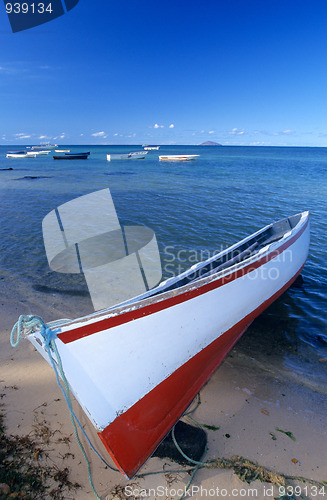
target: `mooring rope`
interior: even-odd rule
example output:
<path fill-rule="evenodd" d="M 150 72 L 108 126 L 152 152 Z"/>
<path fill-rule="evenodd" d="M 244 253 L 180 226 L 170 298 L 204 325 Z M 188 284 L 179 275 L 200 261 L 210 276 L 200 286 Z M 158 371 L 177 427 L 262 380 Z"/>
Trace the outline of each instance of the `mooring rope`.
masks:
<path fill-rule="evenodd" d="M 73 427 L 76 440 L 83 454 L 85 460 L 87 464 L 89 480 L 92 489 L 97 499 L 100 500 L 93 484 L 90 462 L 87 456 L 84 448 L 80 440 L 76 423 L 82 432 L 88 443 L 91 448 L 105 465 L 107 467 L 113 471 L 118 472 L 118 470 L 109 465 L 106 461 L 95 448 L 91 442 L 87 434 L 79 421 L 72 407 L 69 385 L 64 372 L 60 355 L 55 342 L 57 335 L 60 331 L 60 328 L 51 329 L 43 320 L 41 317 L 34 315 L 21 315 L 11 331 L 10 340 L 12 347 L 18 346 L 23 335 L 27 335 L 35 331 L 39 330 L 44 340 L 44 345 L 56 377 L 57 382 L 63 394 L 70 413 L 70 417 Z M 200 466 L 207 466 L 205 462 L 196 461 L 187 456 L 176 441 L 175 432 L 175 425 L 171 433 L 174 444 L 181 455 L 188 461 L 196 466 L 188 483 L 188 488 L 191 483 L 196 473 Z M 196 407 L 184 413 L 185 416 L 193 413 L 199 404 L 199 398 Z M 51 351 L 56 355 L 57 367 L 52 355 Z M 154 474 L 150 473 L 140 474 L 140 477 Z M 60 381 L 59 374 L 64 384 L 64 387 Z M 55 321 L 52 326 L 56 326 Z"/>
<path fill-rule="evenodd" d="M 86 438 L 93 451 L 101 458 L 99 454 L 92 444 L 73 410 L 71 401 L 69 385 L 64 372 L 60 355 L 55 342 L 56 337 L 60 330 L 59 328 L 53 330 L 45 324 L 41 317 L 33 315 L 21 315 L 12 330 L 10 337 L 11 346 L 15 347 L 19 344 L 23 334 L 27 335 L 33 331 L 39 330 L 44 340 L 44 345 L 55 374 L 57 382 L 64 396 L 66 402 L 69 409 L 70 417 L 73 427 L 76 440 L 81 450 L 87 464 L 89 481 L 93 492 L 97 499 L 97 500 L 101 500 L 97 493 L 93 484 L 91 468 L 90 462 L 87 456 L 78 434 L 77 424 Z M 58 369 L 51 353 L 51 349 L 55 353 Z M 64 383 L 64 387 L 60 381 L 59 372 Z"/>
<path fill-rule="evenodd" d="M 46 325 L 41 317 L 33 315 L 21 315 L 11 331 L 10 342 L 13 347 L 18 346 L 23 335 L 27 335 L 31 333 L 39 330 L 44 340 L 44 345 L 55 374 L 57 382 L 63 394 L 70 413 L 70 417 L 74 430 L 75 437 L 87 464 L 89 481 L 93 492 L 97 500 L 101 500 L 94 487 L 92 478 L 91 465 L 84 448 L 80 440 L 76 424 L 77 424 L 90 447 L 107 468 L 116 472 L 120 472 L 108 463 L 95 448 L 76 415 L 72 407 L 69 385 L 65 375 L 60 355 L 56 345 L 57 334 L 60 330 L 59 326 L 63 321 L 52 322 L 53 329 Z M 170 472 L 183 472 L 192 473 L 187 485 L 184 491 L 187 491 L 196 473 L 199 469 L 204 467 L 233 468 L 233 460 L 222 459 L 221 461 L 212 459 L 205 462 L 194 460 L 186 455 L 177 442 L 175 435 L 175 425 L 171 433 L 173 441 L 178 451 L 184 458 L 196 466 L 190 469 L 181 469 Z M 197 400 L 194 408 L 185 412 L 182 417 L 185 417 L 200 428 L 204 427 L 190 416 L 197 408 L 200 403 L 199 395 L 197 395 Z M 281 476 L 285 479 L 291 479 L 295 480 L 308 481 L 320 486 L 325 484 L 307 479 L 308 478 Z M 137 475 L 135 477 L 141 478 L 149 475 L 166 473 L 164 471 L 150 472 Z M 263 477 L 261 481 L 266 480 L 280 486 L 279 481 L 274 481 Z M 176 500 L 182 500 L 186 494 L 184 494 Z M 282 500 L 286 496 L 280 495 L 278 498 Z M 56 358 L 56 363 L 52 355 L 51 350 Z M 64 387 L 60 380 L 60 376 L 64 384 Z M 293 498 L 288 496 L 286 497 L 291 500 Z M 203 455 L 204 456 L 206 452 L 206 447 Z M 235 457 L 240 459 L 243 457 Z"/>
<path fill-rule="evenodd" d="M 18 320 L 12 329 L 10 337 L 10 342 L 13 348 L 14 347 L 18 346 L 21 340 L 23 333 L 28 334 L 35 330 L 40 328 L 44 324 L 43 320 L 39 317 L 34 315 L 20 315 Z"/>

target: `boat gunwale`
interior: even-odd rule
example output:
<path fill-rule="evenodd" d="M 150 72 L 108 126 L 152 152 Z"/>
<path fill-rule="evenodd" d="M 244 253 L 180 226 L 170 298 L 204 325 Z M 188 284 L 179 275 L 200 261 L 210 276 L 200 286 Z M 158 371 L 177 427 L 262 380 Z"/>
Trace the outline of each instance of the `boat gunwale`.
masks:
<path fill-rule="evenodd" d="M 295 242 L 305 230 L 309 222 L 309 212 L 305 211 L 295 215 L 301 215 L 296 225 L 282 236 L 278 241 L 269 244 L 258 252 L 241 261 L 227 268 L 174 289 L 160 292 L 160 287 L 167 286 L 167 280 L 145 294 L 110 308 L 103 309 L 81 317 L 65 321 L 60 327 L 59 338 L 65 343 L 84 337 L 110 327 L 99 328 L 99 324 L 121 318 L 120 324 L 151 314 L 150 312 L 142 314 L 142 309 L 155 307 L 157 305 L 159 310 L 169 307 L 173 298 L 174 305 L 190 299 L 197 295 L 201 295 L 226 284 L 260 267 L 276 257 Z M 170 279 L 176 282 L 199 267 L 215 260 L 259 235 L 280 221 L 277 221 L 268 225 L 212 257 L 193 266 L 183 273 Z M 90 327 L 94 326 L 94 332 L 79 335 L 76 339 L 69 340 L 66 336 L 70 333 L 72 336 L 76 335 L 76 330 Z M 137 312 L 137 318 L 132 315 Z M 51 321 L 47 326 L 52 327 Z M 157 295 L 153 294 L 157 289 Z M 248 269 L 245 273 L 244 268 Z"/>

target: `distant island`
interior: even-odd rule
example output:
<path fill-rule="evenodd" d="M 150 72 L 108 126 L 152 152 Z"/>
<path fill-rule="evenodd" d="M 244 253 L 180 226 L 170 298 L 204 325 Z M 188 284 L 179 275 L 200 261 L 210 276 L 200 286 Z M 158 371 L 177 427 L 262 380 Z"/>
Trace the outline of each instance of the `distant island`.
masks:
<path fill-rule="evenodd" d="M 198 145 L 201 146 L 222 146 L 221 144 L 211 141 L 208 141 L 204 142 Z"/>

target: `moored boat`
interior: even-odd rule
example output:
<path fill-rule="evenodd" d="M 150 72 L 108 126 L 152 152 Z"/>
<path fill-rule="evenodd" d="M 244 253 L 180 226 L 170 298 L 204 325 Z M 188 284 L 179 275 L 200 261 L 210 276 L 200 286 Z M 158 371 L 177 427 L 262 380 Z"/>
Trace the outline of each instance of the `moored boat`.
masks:
<path fill-rule="evenodd" d="M 129 158 L 129 153 L 125 153 L 123 154 L 107 154 L 107 161 L 120 160 L 125 160 Z"/>
<path fill-rule="evenodd" d="M 201 155 L 160 155 L 159 158 L 160 161 L 187 161 L 194 160 Z"/>
<path fill-rule="evenodd" d="M 307 257 L 310 237 L 308 212 L 303 212 L 271 224 L 177 276 L 160 283 L 157 287 L 123 303 L 74 320 L 62 320 L 55 341 L 67 379 L 74 394 L 97 430 L 100 438 L 120 470 L 130 478 L 136 473 L 187 408 L 195 396 L 253 320 L 288 288 L 301 272 Z M 47 361 L 51 362 L 41 330 L 35 329 L 26 336 Z M 58 328 L 58 323 L 48 323 L 48 327 L 54 331 Z"/>
<path fill-rule="evenodd" d="M 144 150 L 159 150 L 160 146 L 144 146 Z"/>
<path fill-rule="evenodd" d="M 32 151 L 33 150 L 40 150 L 49 149 L 53 149 L 57 147 L 57 144 L 51 145 L 53 144 L 47 143 L 38 145 L 31 146 Z"/>
<path fill-rule="evenodd" d="M 119 154 L 107 154 L 107 161 L 120 160 L 125 160 L 140 159 L 144 159 L 147 153 L 147 151 L 138 151 L 136 152 L 125 153 Z"/>
<path fill-rule="evenodd" d="M 24 151 L 22 152 L 8 152 L 6 155 L 7 158 L 35 158 L 36 156 L 36 154 L 34 153 L 27 153 Z"/>
<path fill-rule="evenodd" d="M 129 159 L 144 159 L 145 157 L 148 153 L 147 151 L 136 151 L 138 152 L 133 152 L 129 153 Z"/>
<path fill-rule="evenodd" d="M 19 150 L 21 151 L 7 151 L 7 155 L 11 155 L 15 154 L 16 155 L 24 155 L 28 153 L 24 150 Z"/>
<path fill-rule="evenodd" d="M 27 152 L 27 155 L 37 156 L 42 155 L 48 155 L 50 152 L 50 150 L 46 151 L 47 150 L 35 150 Z"/>
<path fill-rule="evenodd" d="M 63 155 L 54 155 L 53 158 L 55 160 L 69 160 L 88 159 L 89 154 L 91 153 L 78 153 L 70 154 L 72 153 L 67 153 Z"/>
<path fill-rule="evenodd" d="M 70 151 L 68 148 L 67 150 L 61 149 L 56 149 L 55 152 L 58 153 L 69 153 Z"/>

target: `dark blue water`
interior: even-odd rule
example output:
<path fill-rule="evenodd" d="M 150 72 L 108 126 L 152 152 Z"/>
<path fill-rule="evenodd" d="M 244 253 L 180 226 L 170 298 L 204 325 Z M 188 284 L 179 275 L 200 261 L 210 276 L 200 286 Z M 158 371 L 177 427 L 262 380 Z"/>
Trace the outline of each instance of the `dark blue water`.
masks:
<path fill-rule="evenodd" d="M 327 364 L 322 361 L 327 358 L 326 298 L 327 270 L 325 246 L 327 203 L 327 148 L 232 147 L 162 146 L 159 151 L 150 151 L 144 160 L 106 162 L 106 154 L 141 150 L 140 146 L 67 146 L 72 152 L 91 151 L 89 160 L 54 161 L 51 154 L 33 159 L 7 159 L 4 154 L 15 147 L 0 147 L 0 279 L 17 285 L 18 295 L 22 282 L 34 294 L 36 307 L 50 292 L 62 294 L 67 304 L 74 297 L 74 313 L 78 300 L 83 301 L 87 295 L 87 289 L 81 276 L 63 275 L 49 271 L 44 251 L 41 224 L 46 214 L 59 205 L 79 196 L 108 187 L 111 192 L 121 224 L 147 225 L 155 231 L 160 249 L 164 277 L 168 277 L 274 221 L 305 210 L 311 210 L 311 244 L 309 257 L 302 274 L 303 280 L 291 288 L 252 325 L 237 347 L 248 356 L 255 358 L 262 356 L 307 379 L 327 385 Z M 200 154 L 196 161 L 180 163 L 158 162 L 158 154 Z"/>

